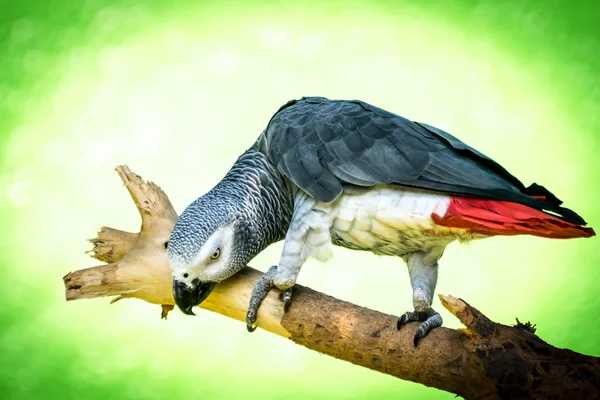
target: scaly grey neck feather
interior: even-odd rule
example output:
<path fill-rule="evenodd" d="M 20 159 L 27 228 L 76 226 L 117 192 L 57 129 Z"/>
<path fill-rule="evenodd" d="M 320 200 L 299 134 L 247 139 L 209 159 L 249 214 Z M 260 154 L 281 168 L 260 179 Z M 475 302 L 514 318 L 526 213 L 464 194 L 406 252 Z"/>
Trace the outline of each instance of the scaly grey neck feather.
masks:
<path fill-rule="evenodd" d="M 236 208 L 235 213 L 237 218 L 246 221 L 251 237 L 256 240 L 256 254 L 271 244 L 284 238 L 290 223 L 293 210 L 293 193 L 283 176 L 276 171 L 269 163 L 265 155 L 253 147 L 239 157 L 225 177 L 211 192 L 216 196 L 228 198 L 231 206 Z"/>

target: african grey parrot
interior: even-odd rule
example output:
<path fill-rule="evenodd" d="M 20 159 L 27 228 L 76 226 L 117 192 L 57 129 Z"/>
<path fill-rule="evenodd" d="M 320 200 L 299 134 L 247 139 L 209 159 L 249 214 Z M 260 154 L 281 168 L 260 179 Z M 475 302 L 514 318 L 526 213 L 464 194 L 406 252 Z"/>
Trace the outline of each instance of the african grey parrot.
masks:
<path fill-rule="evenodd" d="M 398 330 L 407 322 L 421 321 L 414 338 L 414 345 L 432 329 L 442 324 L 441 316 L 431 308 L 438 272 L 438 262 L 448 244 L 456 240 L 465 241 L 497 235 L 527 234 L 552 238 L 590 237 L 596 234 L 576 212 L 560 206 L 562 202 L 542 186 L 536 184 L 526 187 L 499 164 L 444 131 L 423 123 L 414 122 L 361 101 L 330 100 L 320 97 L 307 97 L 289 102 L 279 109 L 253 146 L 240 156 L 226 175 L 213 189 L 190 204 L 177 220 L 168 243 L 168 256 L 173 272 L 173 294 L 177 305 L 185 314 L 193 314 L 192 308 L 205 300 L 218 283 L 239 271 L 254 257 L 272 243 L 285 239 L 280 261 L 259 280 L 253 292 L 247 316 L 247 329 L 253 331 L 258 307 L 273 285 L 284 292 L 284 310 L 290 305 L 292 289 L 302 266 L 310 255 L 323 261 L 330 257 L 333 245 L 402 258 L 407 264 L 413 291 L 414 311 L 405 312 L 398 320 Z"/>

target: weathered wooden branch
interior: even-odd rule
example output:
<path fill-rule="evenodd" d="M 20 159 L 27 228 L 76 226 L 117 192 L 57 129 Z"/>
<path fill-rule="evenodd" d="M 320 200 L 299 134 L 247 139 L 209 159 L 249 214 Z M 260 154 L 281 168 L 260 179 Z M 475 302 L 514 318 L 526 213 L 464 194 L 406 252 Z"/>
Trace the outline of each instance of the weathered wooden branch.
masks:
<path fill-rule="evenodd" d="M 396 330 L 397 317 L 358 306 L 297 285 L 292 306 L 284 317 L 278 291 L 272 291 L 261 306 L 258 317 L 258 326 L 316 351 L 394 376 L 450 392 L 471 399 L 521 398 L 526 399 L 556 398 L 575 399 L 596 399 L 600 397 L 600 359 L 553 347 L 536 336 L 531 326 L 522 324 L 512 327 L 495 323 L 464 301 L 450 296 L 440 296 L 443 305 L 465 325 L 467 329 L 457 330 L 443 328 L 435 329 L 415 348 L 411 342 L 418 323 L 410 323 L 400 331 Z M 162 305 L 161 316 L 166 318 L 174 303 L 171 292 L 171 277 L 164 244 L 168 239 L 177 216 L 168 198 L 158 186 L 144 181 L 125 166 L 118 166 L 117 171 L 131 195 L 142 217 L 141 233 L 135 234 L 104 227 L 91 242 L 95 245 L 90 255 L 109 264 L 68 273 L 64 278 L 67 300 L 108 296 L 115 296 L 113 301 L 131 297 Z M 235 276 L 221 283 L 200 307 L 244 322 L 251 289 L 262 273 L 247 267 Z"/>

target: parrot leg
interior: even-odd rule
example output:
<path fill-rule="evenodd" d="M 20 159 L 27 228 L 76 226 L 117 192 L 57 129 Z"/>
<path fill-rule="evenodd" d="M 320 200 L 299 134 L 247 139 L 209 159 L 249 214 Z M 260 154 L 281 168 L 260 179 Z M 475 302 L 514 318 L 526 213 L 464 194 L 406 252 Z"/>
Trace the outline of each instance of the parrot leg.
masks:
<path fill-rule="evenodd" d="M 442 325 L 443 321 L 440 315 L 431 306 L 434 292 L 437 281 L 438 267 L 437 261 L 441 255 L 441 252 L 431 253 L 423 253 L 419 252 L 410 254 L 405 257 L 408 265 L 409 274 L 413 291 L 413 300 L 414 312 L 409 311 L 400 317 L 397 323 L 397 329 L 401 329 L 402 326 L 409 322 L 419 321 L 422 322 L 415 334 L 414 339 L 414 346 L 416 347 L 420 339 L 424 337 L 431 330 Z"/>
<path fill-rule="evenodd" d="M 291 303 L 292 295 L 292 288 L 295 281 L 290 285 L 276 285 L 276 277 L 278 274 L 278 266 L 272 266 L 257 282 L 252 292 L 246 318 L 247 328 L 248 332 L 252 332 L 257 328 L 253 325 L 256 322 L 258 310 L 262 302 L 272 288 L 275 286 L 282 290 L 282 295 L 284 314 L 288 310 Z"/>
<path fill-rule="evenodd" d="M 301 191 L 295 200 L 295 208 L 291 223 L 287 231 L 283 248 L 278 266 L 271 267 L 257 282 L 252 292 L 246 320 L 248 331 L 253 332 L 256 328 L 253 323 L 256 321 L 258 308 L 270 290 L 274 286 L 283 292 L 282 296 L 284 313 L 288 311 L 292 298 L 292 288 L 295 284 L 302 266 L 311 253 L 318 259 L 325 260 L 331 249 L 331 238 L 329 230 L 332 222 L 327 219 L 327 214 L 321 210 L 313 210 L 315 200 Z"/>

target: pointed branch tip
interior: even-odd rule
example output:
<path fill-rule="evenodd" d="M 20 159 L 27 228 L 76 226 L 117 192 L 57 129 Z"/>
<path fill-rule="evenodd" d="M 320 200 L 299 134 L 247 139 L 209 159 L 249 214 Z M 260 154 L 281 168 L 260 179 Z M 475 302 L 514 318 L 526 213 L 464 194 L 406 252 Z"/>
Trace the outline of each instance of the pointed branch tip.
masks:
<path fill-rule="evenodd" d="M 472 336 L 473 334 L 482 337 L 488 337 L 492 335 L 497 325 L 478 310 L 471 306 L 462 299 L 449 295 L 441 295 L 440 293 L 439 297 L 442 304 L 446 309 L 456 317 L 468 328 L 468 332 L 463 330 L 467 335 Z"/>
<path fill-rule="evenodd" d="M 150 181 L 144 181 L 141 176 L 136 174 L 129 169 L 127 165 L 120 165 L 115 168 L 128 191 L 138 210 L 142 219 L 142 224 L 150 223 L 149 218 L 165 218 L 175 220 L 177 215 L 170 202 L 168 197 L 160 187 Z"/>

